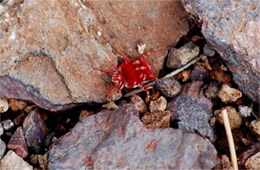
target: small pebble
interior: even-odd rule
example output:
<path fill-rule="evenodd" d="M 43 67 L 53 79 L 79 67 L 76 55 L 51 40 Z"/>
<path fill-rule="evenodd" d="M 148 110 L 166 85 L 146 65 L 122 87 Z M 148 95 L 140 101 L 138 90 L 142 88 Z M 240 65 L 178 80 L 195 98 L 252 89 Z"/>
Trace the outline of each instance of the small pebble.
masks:
<path fill-rule="evenodd" d="M 0 138 L 0 161 L 1 163 L 1 159 L 2 159 L 6 149 L 6 145 Z M 1 168 L 1 164 L 0 166 Z"/>
<path fill-rule="evenodd" d="M 109 110 L 113 110 L 118 109 L 118 107 L 114 102 L 111 102 L 107 103 L 101 106 L 104 108 Z"/>
<path fill-rule="evenodd" d="M 27 105 L 27 103 L 21 100 L 11 99 L 9 99 L 9 105 L 12 111 L 16 112 L 24 109 Z"/>
<path fill-rule="evenodd" d="M 238 112 L 241 117 L 249 117 L 250 116 L 252 112 L 252 108 L 248 107 L 249 106 L 244 106 L 240 105 L 238 108 L 239 112 Z"/>
<path fill-rule="evenodd" d="M 192 71 L 190 77 L 192 81 L 195 81 L 202 80 L 209 76 L 209 74 L 208 70 L 203 67 L 204 66 L 196 65 L 194 69 Z"/>
<path fill-rule="evenodd" d="M 242 94 L 241 91 L 238 90 L 234 88 L 232 88 L 228 85 L 227 84 L 223 84 L 221 88 L 218 93 L 218 97 L 220 98 L 222 102 L 227 103 L 236 102 L 241 96 L 242 98 Z"/>
<path fill-rule="evenodd" d="M 0 113 L 3 113 L 7 111 L 9 107 L 8 101 L 5 99 L 0 98 Z"/>
<path fill-rule="evenodd" d="M 208 44 L 205 44 L 203 48 L 203 54 L 207 56 L 212 57 L 215 55 L 215 50 L 211 49 Z"/>
<path fill-rule="evenodd" d="M 252 131 L 257 134 L 260 135 L 260 120 L 253 120 L 250 124 L 250 126 L 249 126 Z"/>
<path fill-rule="evenodd" d="M 170 111 L 166 110 L 168 111 L 161 111 L 149 112 L 145 113 L 143 117 L 141 119 L 144 125 L 148 128 L 168 128 L 170 125 L 170 121 L 171 115 Z"/>
<path fill-rule="evenodd" d="M 2 124 L 0 122 L 0 137 L 3 135 L 4 131 Z"/>
<path fill-rule="evenodd" d="M 31 158 L 29 159 L 31 164 L 33 165 L 37 165 L 38 161 L 38 155 L 33 154 L 29 157 Z"/>
<path fill-rule="evenodd" d="M 80 112 L 79 119 L 80 120 L 82 120 L 87 117 L 95 113 L 92 111 L 87 110 L 83 110 Z"/>
<path fill-rule="evenodd" d="M 45 169 L 43 170 L 48 169 L 47 166 L 47 155 L 48 157 L 47 153 L 43 155 L 38 155 L 38 160 L 40 168 Z"/>
<path fill-rule="evenodd" d="M 206 89 L 204 95 L 205 93 L 205 96 L 209 99 L 213 99 L 217 98 L 218 90 L 219 92 L 219 87 L 217 83 L 213 82 L 211 83 L 210 83 Z"/>
<path fill-rule="evenodd" d="M 133 95 L 130 99 L 130 102 L 135 105 L 135 109 L 136 108 L 138 112 L 143 113 L 147 112 L 147 107 L 145 103 L 141 97 L 137 95 Z"/>
<path fill-rule="evenodd" d="M 150 102 L 149 108 L 150 112 L 163 111 L 167 108 L 167 100 L 162 96 L 160 97 L 156 100 Z"/>
<path fill-rule="evenodd" d="M 4 129 L 5 130 L 7 131 L 12 129 L 14 127 L 14 123 L 9 119 L 5 120 L 1 122 Z"/>
<path fill-rule="evenodd" d="M 160 91 L 163 95 L 163 96 L 168 97 L 174 97 L 178 95 L 180 93 L 181 87 L 180 83 L 172 77 L 167 78 L 159 79 L 155 82 L 155 88 Z"/>
<path fill-rule="evenodd" d="M 255 170 L 259 170 L 260 168 L 260 152 L 257 153 L 249 158 L 246 162 L 245 165 L 246 169 Z"/>
<path fill-rule="evenodd" d="M 215 110 L 214 115 L 216 116 L 216 120 L 222 124 L 224 124 L 222 113 L 222 112 L 225 108 L 227 111 L 228 116 L 229 120 L 230 126 L 231 129 L 235 129 L 240 127 L 242 123 L 242 119 L 238 114 L 235 108 L 234 108 L 230 106 L 225 106 L 227 107 L 224 107 L 219 110 Z"/>

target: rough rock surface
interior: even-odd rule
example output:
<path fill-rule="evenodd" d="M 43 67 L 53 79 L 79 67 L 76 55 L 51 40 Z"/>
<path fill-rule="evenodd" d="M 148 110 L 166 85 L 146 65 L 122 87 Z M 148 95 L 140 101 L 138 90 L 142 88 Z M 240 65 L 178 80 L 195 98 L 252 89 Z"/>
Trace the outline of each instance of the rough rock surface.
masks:
<path fill-rule="evenodd" d="M 216 151 L 211 143 L 206 139 L 194 134 L 180 130 L 172 129 L 146 129 L 139 119 L 136 115 L 137 111 L 133 105 L 125 105 L 114 111 L 104 111 L 86 118 L 80 122 L 68 133 L 62 137 L 55 143 L 50 148 L 48 160 L 48 169 L 96 169 L 102 169 L 105 167 L 108 169 L 189 169 L 193 168 L 198 169 L 212 169 L 216 164 L 217 155 Z"/>
<path fill-rule="evenodd" d="M 14 152 L 12 151 L 8 151 L 4 158 L 0 161 L 0 169 L 3 170 L 33 170 L 33 167 L 26 162 Z"/>
<path fill-rule="evenodd" d="M 182 0 L 185 9 L 193 15 L 198 16 L 202 23 L 202 32 L 209 44 L 222 56 L 233 75 L 234 80 L 242 91 L 251 99 L 256 102 L 259 102 L 260 86 L 259 87 L 260 75 L 260 49 L 255 46 L 260 43 L 260 32 L 259 28 L 260 22 L 260 14 L 259 16 L 260 5 L 259 0 L 226 0 L 222 1 L 210 0 Z"/>
<path fill-rule="evenodd" d="M 172 115 L 172 119 L 178 121 L 178 127 L 181 129 L 187 130 L 193 132 L 197 132 L 201 135 L 205 137 L 208 137 L 211 141 L 215 141 L 215 136 L 213 130 L 210 125 L 209 122 L 210 118 L 213 116 L 212 111 L 212 105 L 211 101 L 204 96 L 203 91 L 204 90 L 201 90 L 202 85 L 202 81 L 198 81 L 193 83 L 189 83 L 183 86 L 181 94 L 180 94 L 175 98 L 169 102 L 168 106 L 168 110 L 170 110 Z"/>
<path fill-rule="evenodd" d="M 98 72 L 93 71 L 93 68 L 101 68 L 112 71 L 112 67 L 106 61 L 111 60 L 117 64 L 117 54 L 129 56 L 140 57 L 135 47 L 140 40 L 147 45 L 147 50 L 154 48 L 158 49 L 156 53 L 146 58 L 153 68 L 155 75 L 159 72 L 163 65 L 164 58 L 169 47 L 176 44 L 180 37 L 188 32 L 188 23 L 186 19 L 187 14 L 179 1 L 124 1 L 120 2 L 111 0 L 103 1 L 54 0 L 50 1 L 40 0 L 36 1 L 32 0 L 14 0 L 0 4 L 0 97 L 14 98 L 18 98 L 32 101 L 43 108 L 54 111 L 65 109 L 73 106 L 72 103 L 99 102 L 103 102 L 103 97 L 111 85 L 110 77 Z M 120 96 L 115 93 L 110 99 L 115 99 Z"/>

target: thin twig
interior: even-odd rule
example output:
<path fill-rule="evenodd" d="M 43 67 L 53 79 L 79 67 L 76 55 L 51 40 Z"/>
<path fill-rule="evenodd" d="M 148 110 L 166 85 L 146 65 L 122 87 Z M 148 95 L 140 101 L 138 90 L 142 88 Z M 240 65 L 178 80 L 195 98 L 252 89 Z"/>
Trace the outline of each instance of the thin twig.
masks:
<path fill-rule="evenodd" d="M 197 57 L 189 62 L 185 65 L 181 67 L 166 75 L 162 78 L 160 79 L 164 79 L 167 78 L 172 77 L 178 74 L 192 65 L 204 57 L 205 56 L 201 55 Z M 130 92 L 124 95 L 124 97 L 128 97 L 134 95 L 143 91 L 143 89 L 141 88 L 139 89 L 137 89 Z M 155 83 L 155 81 L 152 82 L 146 85 L 148 89 L 151 89 L 152 87 Z"/>
<path fill-rule="evenodd" d="M 230 154 L 231 154 L 231 158 L 234 169 L 234 170 L 238 170 L 237 160 L 235 148 L 234 142 L 231 130 L 229 121 L 227 113 L 227 111 L 225 108 L 222 112 L 223 119 L 226 133 L 228 139 Z"/>

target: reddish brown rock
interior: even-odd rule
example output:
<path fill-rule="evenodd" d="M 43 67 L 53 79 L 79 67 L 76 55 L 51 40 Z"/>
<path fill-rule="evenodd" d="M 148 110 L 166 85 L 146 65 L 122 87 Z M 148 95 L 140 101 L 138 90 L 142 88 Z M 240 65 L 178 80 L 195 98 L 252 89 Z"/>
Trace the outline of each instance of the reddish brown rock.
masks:
<path fill-rule="evenodd" d="M 23 123 L 24 134 L 27 144 L 28 147 L 32 148 L 35 153 L 39 153 L 41 150 L 42 143 L 44 138 L 48 132 L 48 130 L 46 126 L 40 116 L 37 109 L 31 111 L 25 119 Z"/>
<path fill-rule="evenodd" d="M 130 101 L 135 107 L 137 111 L 138 109 L 138 112 L 143 113 L 147 112 L 147 107 L 145 103 L 141 97 L 137 95 L 133 95 L 130 99 Z"/>
<path fill-rule="evenodd" d="M 208 137 L 211 141 L 215 141 L 215 136 L 212 128 L 209 123 L 211 117 L 213 116 L 212 111 L 212 102 L 204 96 L 203 91 L 201 88 L 203 83 L 202 81 L 198 81 L 193 83 L 189 83 L 183 86 L 182 91 L 178 96 L 169 102 L 168 106 L 168 110 L 170 110 L 172 115 L 172 119 L 177 121 L 178 127 L 181 129 L 188 130 L 186 131 L 196 132 L 205 137 Z"/>
<path fill-rule="evenodd" d="M 169 46 L 175 45 L 179 38 L 187 33 L 188 29 L 188 23 L 186 19 L 187 14 L 179 1 L 165 1 L 161 2 L 153 1 L 123 1 L 119 3 L 113 0 L 101 1 L 81 1 L 75 0 L 67 1 L 59 0 L 47 1 L 43 0 L 35 1 L 34 0 L 22 1 L 18 0 L 14 2 L 1 3 L 1 13 L 0 18 L 1 22 L 0 29 L 0 97 L 23 99 L 31 101 L 43 108 L 54 111 L 63 110 L 71 107 L 78 103 L 99 102 L 104 102 L 104 95 L 111 86 L 111 77 L 101 73 L 93 71 L 93 68 L 100 68 L 112 71 L 113 69 L 107 60 L 111 60 L 117 65 L 117 59 L 116 55 L 121 55 L 132 56 L 136 59 L 139 55 L 136 49 L 138 42 L 146 43 L 147 49 L 157 49 L 156 53 L 147 58 L 152 67 L 155 74 L 156 75 L 163 66 L 163 62 Z M 120 97 L 116 92 L 108 100 L 114 100 Z"/>
<path fill-rule="evenodd" d="M 230 106 L 225 106 L 227 107 L 224 107 L 219 110 L 215 110 L 214 113 L 216 117 L 217 121 L 218 121 L 222 124 L 224 124 L 223 115 L 222 117 L 222 112 L 225 108 L 227 112 L 230 125 L 230 128 L 233 129 L 238 128 L 240 127 L 242 123 L 242 119 L 238 114 L 235 108 L 234 108 Z"/>
<path fill-rule="evenodd" d="M 171 115 L 170 111 L 155 111 L 153 112 L 146 112 L 141 119 L 144 125 L 148 128 L 168 128 L 170 125 Z"/>
<path fill-rule="evenodd" d="M 125 105 L 114 111 L 104 111 L 86 118 L 80 122 L 69 132 L 52 145 L 49 152 L 48 161 L 48 169 L 102 169 L 105 167 L 111 169 L 169 169 L 189 169 L 193 168 L 198 169 L 212 169 L 216 164 L 217 155 L 213 145 L 207 140 L 197 135 L 180 130 L 167 128 L 168 129 L 146 129 L 139 119 L 136 115 L 137 111 L 133 105 Z"/>
<path fill-rule="evenodd" d="M 222 1 L 210 0 L 182 0 L 184 6 L 187 11 L 201 20 L 202 24 L 202 33 L 212 48 L 213 48 L 219 53 L 226 63 L 233 76 L 234 80 L 242 91 L 252 100 L 259 103 L 260 85 L 259 87 L 260 75 L 260 50 L 255 46 L 260 43 L 260 35 L 259 28 L 260 22 L 259 11 L 260 7 L 259 0 L 226 0 Z"/>
<path fill-rule="evenodd" d="M 14 151 L 17 155 L 23 158 L 26 158 L 28 155 L 28 150 L 25 139 L 24 134 L 22 127 L 18 127 L 15 132 L 12 136 L 8 143 L 7 148 Z"/>
<path fill-rule="evenodd" d="M 242 93 L 238 90 L 234 88 L 232 88 L 228 85 L 227 84 L 223 84 L 221 88 L 218 93 L 218 97 L 220 98 L 222 102 L 227 103 L 236 102 L 241 96 L 242 98 Z"/>
<path fill-rule="evenodd" d="M 162 96 L 159 97 L 159 98 L 150 102 L 149 107 L 150 112 L 163 111 L 167 108 L 167 100 Z"/>

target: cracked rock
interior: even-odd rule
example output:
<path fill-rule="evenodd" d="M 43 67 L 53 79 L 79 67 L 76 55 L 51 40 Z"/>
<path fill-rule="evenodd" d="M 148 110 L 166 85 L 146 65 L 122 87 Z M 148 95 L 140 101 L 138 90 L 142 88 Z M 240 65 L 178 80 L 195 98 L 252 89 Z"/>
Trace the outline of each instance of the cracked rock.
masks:
<path fill-rule="evenodd" d="M 112 85 L 111 81 L 111 77 L 93 70 L 93 68 L 100 68 L 110 71 L 114 71 L 107 61 L 110 60 L 117 64 L 117 55 L 132 56 L 131 59 L 141 56 L 136 49 L 137 42 L 144 42 L 147 46 L 146 50 L 155 49 L 159 49 L 146 59 L 152 66 L 154 74 L 157 75 L 161 69 L 169 46 L 176 44 L 179 39 L 188 32 L 188 27 L 187 14 L 179 1 L 152 1 L 126 1 L 119 3 L 113 0 L 101 1 L 84 1 L 72 0 L 64 2 L 60 0 L 47 1 L 43 0 L 36 1 L 32 0 L 22 1 L 18 0 L 5 3 L 1 3 L 0 14 L 0 23 L 0 97 L 21 99 L 31 101 L 43 108 L 48 110 L 55 111 L 64 110 L 80 103 L 104 102 L 104 95 Z M 114 100 L 120 97 L 117 93 L 113 93 L 108 100 Z"/>
<path fill-rule="evenodd" d="M 238 86 L 249 98 L 255 102 L 259 102 L 260 86 L 259 87 L 260 77 L 260 52 L 259 48 L 256 48 L 256 44 L 260 44 L 260 36 L 259 32 L 260 18 L 259 13 L 260 5 L 259 0 L 226 0 L 222 1 L 210 0 L 182 0 L 183 5 L 188 12 L 201 20 L 202 24 L 202 33 L 210 46 L 219 53 L 232 73 L 233 79 Z"/>
<path fill-rule="evenodd" d="M 174 129 L 147 129 L 142 123 L 136 115 L 137 111 L 134 106 L 129 104 L 123 106 L 116 110 L 112 111 L 103 111 L 97 114 L 88 117 L 79 122 L 71 131 L 62 137 L 50 147 L 48 159 L 48 169 L 62 169 L 66 168 L 73 169 L 104 169 L 104 167 L 111 169 L 169 169 L 169 167 L 172 169 L 211 169 L 216 165 L 217 161 L 216 151 L 213 145 L 207 140 L 195 134 L 192 134 L 182 130 Z"/>

